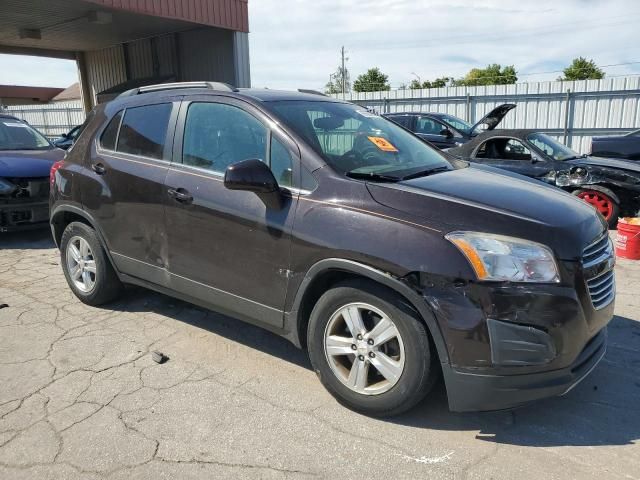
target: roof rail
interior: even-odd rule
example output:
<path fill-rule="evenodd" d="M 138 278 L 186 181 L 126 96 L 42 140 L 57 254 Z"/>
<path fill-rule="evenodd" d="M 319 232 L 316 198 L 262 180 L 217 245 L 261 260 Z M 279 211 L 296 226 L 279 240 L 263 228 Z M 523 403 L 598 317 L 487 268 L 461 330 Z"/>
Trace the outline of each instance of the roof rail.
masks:
<path fill-rule="evenodd" d="M 298 89 L 298 92 L 303 93 L 318 95 L 326 97 L 329 96 L 324 93 L 316 90 L 308 89 Z"/>
<path fill-rule="evenodd" d="M 167 83 L 144 86 L 128 90 L 120 94 L 117 98 L 133 96 L 141 94 L 168 90 L 194 88 L 203 88 L 213 90 L 231 92 L 236 92 L 238 89 L 228 84 L 220 82 L 211 82 L 203 81 L 201 82 L 181 82 Z"/>

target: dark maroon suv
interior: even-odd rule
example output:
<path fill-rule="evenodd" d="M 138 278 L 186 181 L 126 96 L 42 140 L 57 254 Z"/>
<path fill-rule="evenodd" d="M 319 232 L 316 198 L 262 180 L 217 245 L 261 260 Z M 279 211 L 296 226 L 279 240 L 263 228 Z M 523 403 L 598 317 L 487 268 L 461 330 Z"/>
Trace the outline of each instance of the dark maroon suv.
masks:
<path fill-rule="evenodd" d="M 260 325 L 307 349 L 314 369 L 327 389 L 345 406 L 373 415 L 393 415 L 408 409 L 427 395 L 436 378 L 442 373 L 452 411 L 491 410 L 517 406 L 539 398 L 564 394 L 594 368 L 606 351 L 606 326 L 613 314 L 615 290 L 613 253 L 604 220 L 589 206 L 569 194 L 512 173 L 463 162 L 438 151 L 407 130 L 361 107 L 309 92 L 234 89 L 221 83 L 164 84 L 136 89 L 95 110 L 64 162 L 56 164 L 52 173 L 51 224 L 69 286 L 82 301 L 95 306 L 115 299 L 125 284 L 140 285 Z"/>

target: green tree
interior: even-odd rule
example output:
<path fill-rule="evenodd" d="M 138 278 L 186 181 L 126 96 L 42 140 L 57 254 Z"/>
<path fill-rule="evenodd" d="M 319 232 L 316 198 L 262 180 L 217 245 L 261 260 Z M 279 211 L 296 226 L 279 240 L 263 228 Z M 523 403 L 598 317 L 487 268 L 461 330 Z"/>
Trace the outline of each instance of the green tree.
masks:
<path fill-rule="evenodd" d="M 421 83 L 416 79 L 412 80 L 409 86 L 410 89 L 417 89 L 436 88 L 440 88 L 445 87 L 454 79 L 450 77 L 441 77 L 436 79 L 432 81 L 425 81 Z"/>
<path fill-rule="evenodd" d="M 330 75 L 330 80 L 325 86 L 325 93 L 330 94 L 335 94 L 342 93 L 342 82 L 344 77 L 345 87 L 345 93 L 350 92 L 351 88 L 350 76 L 349 72 L 345 67 L 344 72 L 341 66 L 338 66 L 336 72 Z"/>
<path fill-rule="evenodd" d="M 588 60 L 582 57 L 578 57 L 573 60 L 570 66 L 569 66 L 563 70 L 564 76 L 557 79 L 563 81 L 565 81 L 595 79 L 601 79 L 605 77 L 605 72 L 599 68 L 597 66 L 593 60 Z"/>
<path fill-rule="evenodd" d="M 390 90 L 390 86 L 388 82 L 388 76 L 381 72 L 380 68 L 376 67 L 370 69 L 364 74 L 359 75 L 353 84 L 353 90 L 357 92 L 364 92 L 383 91 Z"/>
<path fill-rule="evenodd" d="M 422 88 L 442 88 L 447 86 L 453 79 L 454 78 L 446 77 L 441 77 L 431 81 L 432 82 L 428 81 L 424 82 L 424 87 Z"/>
<path fill-rule="evenodd" d="M 499 64 L 491 64 L 484 68 L 474 68 L 467 73 L 464 77 L 453 82 L 454 86 L 471 86 L 512 84 L 517 82 L 517 73 L 513 65 L 503 67 Z"/>

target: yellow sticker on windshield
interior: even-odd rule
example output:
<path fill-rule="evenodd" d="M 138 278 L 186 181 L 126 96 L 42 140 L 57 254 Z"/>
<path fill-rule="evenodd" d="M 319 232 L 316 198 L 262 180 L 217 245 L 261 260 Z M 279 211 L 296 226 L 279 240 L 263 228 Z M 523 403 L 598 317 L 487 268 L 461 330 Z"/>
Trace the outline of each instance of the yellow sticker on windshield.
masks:
<path fill-rule="evenodd" d="M 398 152 L 397 148 L 387 140 L 385 138 L 372 136 L 366 137 L 381 150 L 387 152 Z"/>

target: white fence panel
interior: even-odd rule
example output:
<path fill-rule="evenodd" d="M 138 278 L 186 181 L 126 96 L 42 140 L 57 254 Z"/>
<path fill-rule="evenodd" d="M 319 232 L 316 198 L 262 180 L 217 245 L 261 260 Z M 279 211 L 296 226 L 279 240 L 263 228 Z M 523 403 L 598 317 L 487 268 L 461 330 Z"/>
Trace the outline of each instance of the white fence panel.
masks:
<path fill-rule="evenodd" d="M 347 94 L 345 99 L 376 110 L 380 113 L 403 112 L 437 112 L 450 114 L 474 123 L 496 106 L 505 103 L 514 103 L 518 106 L 505 117 L 499 128 L 523 128 L 540 130 L 557 138 L 581 153 L 590 153 L 591 136 L 618 135 L 640 128 L 640 75 L 592 80 L 565 82 L 554 81 L 471 87 L 451 87 L 415 90 L 400 90 Z M 341 94 L 336 94 L 336 98 L 342 98 Z"/>
<path fill-rule="evenodd" d="M 46 136 L 52 138 L 57 137 L 69 131 L 74 127 L 83 123 L 85 119 L 84 109 L 81 101 L 70 101 L 41 105 L 30 105 L 8 106 L 4 108 L 6 112 L 19 118 L 27 122 Z"/>

